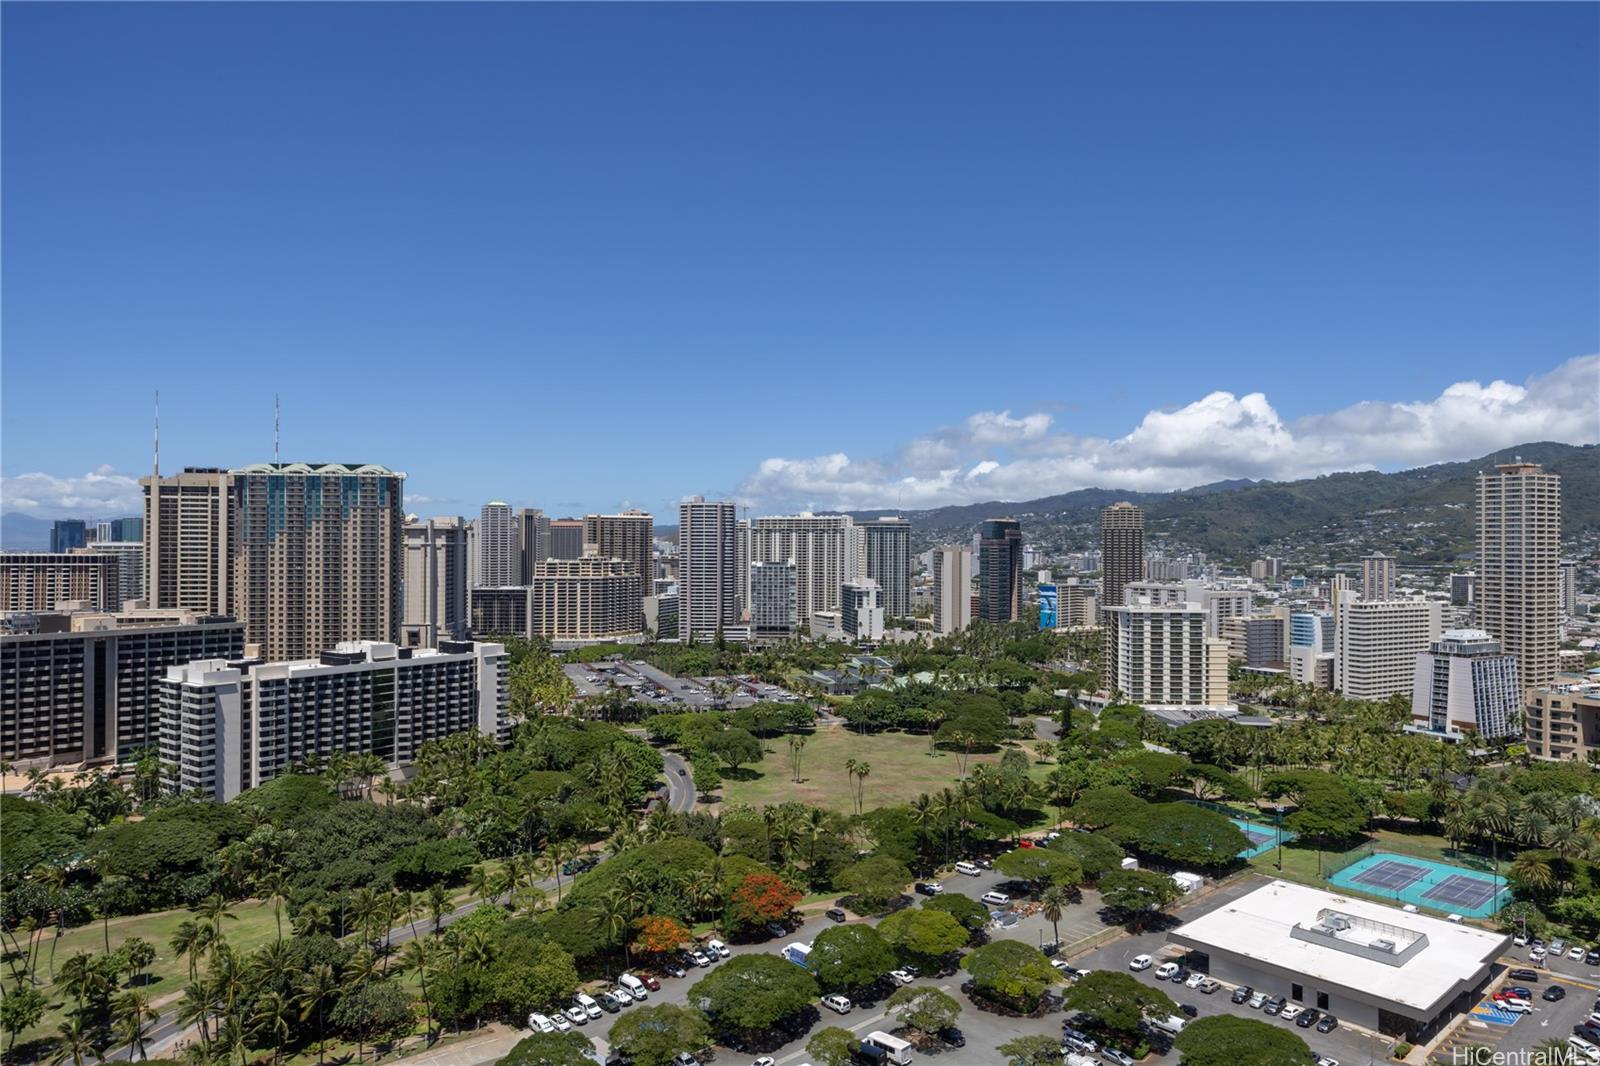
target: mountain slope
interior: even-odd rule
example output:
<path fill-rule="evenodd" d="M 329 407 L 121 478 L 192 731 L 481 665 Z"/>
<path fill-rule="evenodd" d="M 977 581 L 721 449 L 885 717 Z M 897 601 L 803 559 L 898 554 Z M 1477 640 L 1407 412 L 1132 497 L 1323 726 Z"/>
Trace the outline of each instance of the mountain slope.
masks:
<path fill-rule="evenodd" d="M 1131 500 L 1147 509 L 1148 541 L 1196 549 L 1221 559 L 1238 559 L 1261 554 L 1283 554 L 1309 561 L 1321 554 L 1348 560 L 1352 551 L 1380 549 L 1417 562 L 1446 562 L 1472 550 L 1475 475 L 1518 456 L 1563 476 L 1563 535 L 1600 529 L 1600 452 L 1595 447 L 1539 442 L 1512 447 L 1471 461 L 1440 464 L 1392 473 L 1371 472 L 1343 473 L 1290 482 L 1224 482 L 1174 493 L 1133 493 L 1102 489 L 1087 489 L 1031 501 L 955 506 L 907 513 L 922 544 L 966 540 L 983 518 L 1008 515 L 1022 519 L 1029 543 L 1056 550 L 1094 546 L 1099 509 L 1118 500 Z M 893 511 L 857 512 L 857 517 L 873 517 Z"/>

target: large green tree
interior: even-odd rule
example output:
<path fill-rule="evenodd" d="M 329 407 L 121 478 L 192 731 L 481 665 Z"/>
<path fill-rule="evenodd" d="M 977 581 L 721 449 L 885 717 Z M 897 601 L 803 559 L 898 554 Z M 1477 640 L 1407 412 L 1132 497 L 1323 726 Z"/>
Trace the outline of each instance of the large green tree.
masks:
<path fill-rule="evenodd" d="M 820 933 L 814 940 L 806 963 L 824 991 L 840 991 L 857 989 L 872 983 L 896 967 L 897 961 L 894 951 L 876 929 L 865 924 L 853 923 L 833 926 Z"/>
<path fill-rule="evenodd" d="M 901 1022 L 926 1034 L 932 1034 L 954 1024 L 962 1009 L 959 1001 L 937 988 L 925 986 L 907 985 L 899 988 L 890 996 L 886 1004 L 888 1011 L 896 1016 Z"/>
<path fill-rule="evenodd" d="M 817 981 L 808 971 L 777 955 L 761 953 L 738 956 L 720 965 L 690 988 L 690 1002 L 701 1003 L 716 1029 L 723 1034 L 747 1035 L 772 1028 L 778 1021 L 812 1005 L 819 995 Z"/>
<path fill-rule="evenodd" d="M 594 1045 L 588 1037 L 577 1031 L 562 1033 L 536 1033 L 521 1040 L 499 1061 L 498 1066 L 594 1066 Z"/>
<path fill-rule="evenodd" d="M 999 940 L 975 949 L 964 958 L 963 966 L 972 977 L 974 995 L 1016 1009 L 1031 1011 L 1038 1003 L 1044 991 L 1057 982 L 1059 977 L 1046 958 L 1037 948 L 1017 940 Z"/>
<path fill-rule="evenodd" d="M 1165 993 L 1138 980 L 1130 974 L 1112 970 L 1095 970 L 1074 983 L 1064 995 L 1064 1010 L 1083 1013 L 1108 1028 L 1126 1034 L 1134 1033 L 1145 1013 L 1172 1014 L 1178 1007 Z"/>
<path fill-rule="evenodd" d="M 850 1066 L 854 1061 L 858 1041 L 853 1033 L 841 1027 L 827 1027 L 812 1035 L 806 1045 L 806 1053 L 817 1066 Z"/>
<path fill-rule="evenodd" d="M 1008 1066 L 1056 1066 L 1062 1059 L 1060 1040 L 1044 1035 L 1026 1035 L 1017 1037 L 1000 1045 L 997 1050 L 1004 1056 Z"/>
<path fill-rule="evenodd" d="M 878 911 L 887 906 L 889 902 L 902 894 L 911 877 L 911 871 L 902 863 L 889 857 L 878 855 L 853 863 L 843 868 L 835 878 L 837 885 L 853 896 L 859 910 L 866 912 Z"/>
<path fill-rule="evenodd" d="M 1313 1066 L 1316 1058 L 1305 1041 L 1287 1029 L 1254 1019 L 1225 1015 L 1214 1015 L 1197 1019 L 1186 1026 L 1174 1042 L 1186 1066 Z"/>
<path fill-rule="evenodd" d="M 1169 875 L 1149 870 L 1125 870 L 1119 869 L 1105 874 L 1101 879 L 1099 888 L 1103 904 L 1126 915 L 1136 924 L 1142 923 L 1157 911 L 1180 898 L 1184 893 Z"/>
<path fill-rule="evenodd" d="M 693 1053 L 706 1046 L 710 1037 L 710 1027 L 703 1013 L 692 1008 L 664 1003 L 633 1010 L 618 1019 L 609 1032 L 610 1042 L 633 1060 L 636 1066 L 668 1066 L 676 1055 L 683 1052 Z"/>
<path fill-rule="evenodd" d="M 1030 847 L 1014 849 L 1001 855 L 995 860 L 994 867 L 1007 876 L 1028 882 L 1035 894 L 1048 886 L 1074 887 L 1082 883 L 1084 875 L 1082 868 L 1076 859 L 1063 851 L 1049 848 Z"/>
<path fill-rule="evenodd" d="M 879 936 L 908 960 L 925 968 L 942 966 L 944 960 L 967 945 L 972 934 L 947 911 L 927 908 L 907 908 L 887 916 L 878 926 Z"/>

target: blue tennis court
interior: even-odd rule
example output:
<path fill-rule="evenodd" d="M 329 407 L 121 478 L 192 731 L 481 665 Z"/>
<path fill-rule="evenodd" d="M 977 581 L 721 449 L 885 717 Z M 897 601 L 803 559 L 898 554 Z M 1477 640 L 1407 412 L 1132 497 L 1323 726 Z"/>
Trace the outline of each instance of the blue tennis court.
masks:
<path fill-rule="evenodd" d="M 1230 821 L 1243 832 L 1249 841 L 1249 846 L 1238 854 L 1239 859 L 1247 860 L 1259 856 L 1275 847 L 1279 839 L 1279 831 L 1276 827 L 1253 822 L 1236 817 L 1230 817 Z M 1295 834 L 1283 829 L 1281 839 L 1286 843 L 1295 838 Z"/>
<path fill-rule="evenodd" d="M 1494 875 L 1428 859 L 1382 852 L 1376 852 L 1344 868 L 1329 878 L 1329 884 L 1358 890 L 1373 895 L 1468 917 L 1480 918 L 1492 915 L 1510 901 L 1511 894 L 1505 880 Z"/>

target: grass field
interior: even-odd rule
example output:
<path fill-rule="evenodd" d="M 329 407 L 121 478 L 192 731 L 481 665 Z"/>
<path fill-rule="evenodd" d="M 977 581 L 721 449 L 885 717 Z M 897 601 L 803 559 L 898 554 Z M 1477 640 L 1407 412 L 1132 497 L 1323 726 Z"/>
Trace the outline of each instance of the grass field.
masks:
<path fill-rule="evenodd" d="M 923 793 L 935 793 L 956 783 L 960 775 L 960 761 L 954 752 L 931 751 L 927 735 L 888 732 L 861 736 L 839 724 L 821 729 L 809 736 L 802 754 L 800 780 L 792 780 L 788 744 L 782 737 L 765 742 L 766 755 L 759 765 L 741 769 L 741 778 L 726 777 L 719 793 L 723 802 L 763 806 L 795 801 L 854 814 L 853 781 L 845 769 L 846 760 L 854 759 L 871 765 L 862 790 L 866 809 L 908 802 Z M 1000 754 L 973 754 L 967 762 L 968 772 L 982 763 L 999 763 Z M 1036 763 L 1031 769 L 1035 777 L 1043 777 L 1050 768 Z"/>
<path fill-rule="evenodd" d="M 173 953 L 169 942 L 181 921 L 199 918 L 194 912 L 185 909 L 112 919 L 108 928 L 110 949 L 115 951 L 123 942 L 137 935 L 153 945 L 158 956 L 148 971 L 142 990 L 157 1003 L 180 993 L 188 978 L 187 961 Z M 238 919 L 223 921 L 223 934 L 232 948 L 241 953 L 251 952 L 277 938 L 273 908 L 268 904 L 252 901 L 236 904 L 230 912 Z M 65 960 L 78 953 L 104 954 L 108 936 L 100 921 L 69 929 L 59 940 L 46 933 L 39 942 L 36 975 L 40 981 L 48 981 L 50 954 L 54 940 L 54 961 L 57 972 Z M 70 997 L 47 984 L 40 989 L 51 997 L 51 1005 L 40 1024 L 20 1034 L 18 1044 L 49 1034 L 53 1035 L 57 1024 L 66 1018 L 65 1010 L 71 1003 Z M 283 927 L 286 936 L 291 935 L 286 914 Z"/>

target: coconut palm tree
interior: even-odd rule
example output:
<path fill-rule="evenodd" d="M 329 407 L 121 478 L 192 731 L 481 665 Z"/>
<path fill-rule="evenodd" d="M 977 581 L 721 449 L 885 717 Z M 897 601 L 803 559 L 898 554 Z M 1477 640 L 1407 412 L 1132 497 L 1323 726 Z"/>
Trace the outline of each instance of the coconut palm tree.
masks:
<path fill-rule="evenodd" d="M 340 986 L 332 966 L 321 962 L 302 975 L 296 986 L 296 1002 L 300 1009 L 299 1020 L 304 1021 L 316 1016 L 318 1032 L 318 1063 L 324 1062 L 325 1044 L 325 1015 L 329 1000 L 338 992 Z"/>
<path fill-rule="evenodd" d="M 211 927 L 215 939 L 221 940 L 221 923 L 225 920 L 238 920 L 238 915 L 231 912 L 229 901 L 219 893 L 213 893 L 198 904 L 195 910 Z"/>
<path fill-rule="evenodd" d="M 419 979 L 421 998 L 425 1007 L 426 1017 L 425 1036 L 430 1045 L 434 1038 L 431 1005 L 427 991 L 428 977 L 434 969 L 438 956 L 438 950 L 434 941 L 423 939 L 413 939 L 403 946 L 401 956 L 401 966 L 403 970 L 417 974 Z"/>
<path fill-rule="evenodd" d="M 434 884 L 428 888 L 425 904 L 427 911 L 433 922 L 433 932 L 436 936 L 441 932 L 443 917 L 451 911 L 449 894 L 442 885 Z"/>
<path fill-rule="evenodd" d="M 85 1061 L 92 1057 L 95 1061 L 104 1062 L 102 1050 L 95 1042 L 91 1032 L 84 1029 L 81 1016 L 75 1016 L 69 1021 L 58 1023 L 56 1052 L 51 1061 L 52 1066 L 64 1066 L 69 1063 L 73 1066 L 84 1066 Z"/>
<path fill-rule="evenodd" d="M 634 914 L 632 906 L 623 889 L 619 887 L 607 891 L 596 904 L 600 929 L 607 939 L 622 946 L 626 966 L 632 966 L 627 933 Z"/>
<path fill-rule="evenodd" d="M 1070 898 L 1066 888 L 1053 885 L 1044 890 L 1039 897 L 1043 916 L 1052 926 L 1053 937 L 1058 945 L 1060 941 L 1058 923 L 1065 909 L 1070 904 Z"/>
<path fill-rule="evenodd" d="M 259 897 L 273 904 L 277 938 L 281 944 L 283 938 L 281 920 L 283 903 L 288 899 L 289 883 L 284 874 L 278 870 L 271 870 L 256 878 L 255 889 Z"/>
<path fill-rule="evenodd" d="M 294 1016 L 294 1006 L 287 997 L 276 991 L 268 991 L 257 998 L 251 1020 L 251 1030 L 260 1037 L 265 1037 L 273 1046 L 273 1060 L 276 1065 L 281 1059 L 282 1047 L 291 1034 L 291 1020 Z"/>
<path fill-rule="evenodd" d="M 1555 879 L 1551 864 L 1536 852 L 1526 851 L 1518 855 L 1512 865 L 1512 873 L 1516 880 L 1537 895 L 1544 893 L 1554 886 Z"/>
<path fill-rule="evenodd" d="M 136 1052 L 141 1060 L 146 1059 L 145 1038 L 150 1024 L 159 1019 L 159 1013 L 150 1004 L 148 997 L 136 990 L 130 990 L 117 997 L 113 1007 L 113 1022 L 119 1032 L 128 1043 L 130 1061 Z"/>

